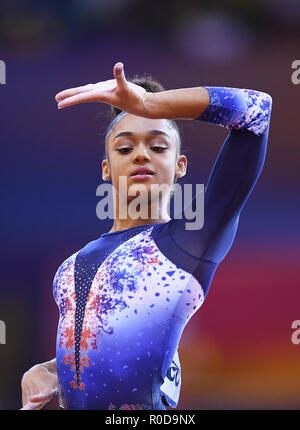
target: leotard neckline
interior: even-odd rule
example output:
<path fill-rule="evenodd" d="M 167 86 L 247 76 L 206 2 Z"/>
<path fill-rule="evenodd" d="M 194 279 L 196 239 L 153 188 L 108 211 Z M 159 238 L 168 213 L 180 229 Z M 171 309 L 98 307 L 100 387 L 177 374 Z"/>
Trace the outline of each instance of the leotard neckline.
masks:
<path fill-rule="evenodd" d="M 166 222 L 158 223 L 144 224 L 134 227 L 133 227 L 126 229 L 110 232 L 103 233 L 100 237 L 113 235 L 123 233 L 127 231 L 143 227 L 153 226 L 163 224 L 165 224 L 170 221 L 170 220 Z"/>

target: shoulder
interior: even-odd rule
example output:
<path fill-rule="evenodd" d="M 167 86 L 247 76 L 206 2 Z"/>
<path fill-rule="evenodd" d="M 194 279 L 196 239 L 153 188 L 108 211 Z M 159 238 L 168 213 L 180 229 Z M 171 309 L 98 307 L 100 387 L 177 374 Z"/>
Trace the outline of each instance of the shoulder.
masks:
<path fill-rule="evenodd" d="M 58 279 L 74 265 L 76 257 L 79 251 L 77 251 L 75 252 L 61 263 L 56 272 L 54 278 L 54 284 L 57 283 Z"/>

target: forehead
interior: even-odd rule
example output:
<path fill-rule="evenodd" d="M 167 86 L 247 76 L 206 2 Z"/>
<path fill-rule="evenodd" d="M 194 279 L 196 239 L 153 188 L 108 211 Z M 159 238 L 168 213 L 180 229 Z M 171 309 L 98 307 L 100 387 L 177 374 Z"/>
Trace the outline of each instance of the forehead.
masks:
<path fill-rule="evenodd" d="M 111 141 L 121 132 L 131 132 L 137 135 L 142 136 L 147 135 L 150 130 L 159 130 L 167 133 L 171 140 L 176 142 L 176 132 L 174 128 L 170 125 L 166 119 L 150 119 L 137 116 L 130 114 L 124 114 L 114 125 L 110 133 L 109 132 L 108 140 Z"/>

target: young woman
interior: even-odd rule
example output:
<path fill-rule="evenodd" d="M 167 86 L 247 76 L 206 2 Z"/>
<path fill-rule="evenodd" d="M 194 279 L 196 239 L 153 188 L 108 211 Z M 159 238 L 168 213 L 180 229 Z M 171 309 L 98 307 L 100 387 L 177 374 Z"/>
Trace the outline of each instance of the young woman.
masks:
<path fill-rule="evenodd" d="M 150 79 L 130 81 L 126 79 L 122 62 L 114 65 L 114 79 L 63 91 L 56 96 L 59 109 L 85 102 L 103 102 L 111 105 L 116 112 L 116 117 L 108 128 L 106 136 L 106 156 L 102 163 L 103 181 L 111 180 L 115 197 L 115 216 L 112 229 L 73 254 L 59 267 L 54 280 L 54 296 L 60 311 L 57 339 L 56 359 L 33 367 L 22 377 L 23 409 L 41 409 L 58 391 L 61 406 L 70 409 L 164 409 L 177 406 L 181 382 L 178 347 L 182 333 L 188 321 L 198 310 L 206 297 L 215 271 L 230 249 L 237 231 L 240 213 L 260 174 L 265 160 L 272 103 L 271 95 L 260 91 L 222 87 L 197 87 L 164 91 L 160 84 Z M 180 135 L 174 119 L 193 119 L 225 127 L 229 130 L 209 177 L 204 194 L 204 225 L 198 230 L 186 229 L 187 214 L 197 196 L 184 208 L 181 218 L 170 219 L 166 211 L 174 179 L 184 177 L 188 161 L 180 151 Z M 128 192 L 138 184 L 145 185 L 140 194 L 142 204 L 151 202 L 147 217 L 120 216 L 121 212 L 128 208 L 134 197 Z M 166 184 L 167 188 L 163 198 L 149 198 L 152 184 Z M 126 180 L 127 187 L 121 191 L 119 179 L 123 176 Z M 150 209 L 155 209 L 157 216 L 152 218 Z"/>

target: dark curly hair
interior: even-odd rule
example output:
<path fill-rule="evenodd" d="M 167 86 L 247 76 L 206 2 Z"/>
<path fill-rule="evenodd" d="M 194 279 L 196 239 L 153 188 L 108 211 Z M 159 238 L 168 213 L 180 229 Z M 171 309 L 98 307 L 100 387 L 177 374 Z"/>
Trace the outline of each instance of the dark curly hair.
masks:
<path fill-rule="evenodd" d="M 165 90 L 165 89 L 160 82 L 153 78 L 153 76 L 148 74 L 140 75 L 136 74 L 133 78 L 127 78 L 128 81 L 140 86 L 144 88 L 148 92 L 156 93 L 157 92 L 161 92 Z M 108 127 L 106 131 L 105 138 L 105 155 L 104 153 L 105 158 L 108 158 L 107 146 L 108 140 L 108 136 L 112 129 L 114 125 L 122 115 L 121 115 L 124 111 L 111 105 L 111 122 Z M 169 125 L 175 129 L 177 133 L 178 149 L 178 153 L 180 153 L 181 147 L 181 138 L 179 130 L 177 125 L 174 120 L 167 119 Z"/>

